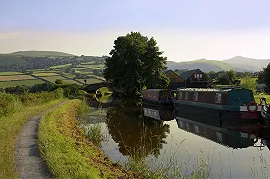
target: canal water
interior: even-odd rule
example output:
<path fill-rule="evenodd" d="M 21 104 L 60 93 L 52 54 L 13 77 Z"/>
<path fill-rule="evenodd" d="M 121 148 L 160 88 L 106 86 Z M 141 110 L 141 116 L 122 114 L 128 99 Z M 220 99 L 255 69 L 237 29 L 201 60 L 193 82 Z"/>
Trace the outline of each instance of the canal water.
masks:
<path fill-rule="evenodd" d="M 260 138 L 253 146 L 253 141 L 247 138 L 247 134 L 234 131 L 226 130 L 183 118 L 178 117 L 174 117 L 169 121 L 160 121 L 160 110 L 147 107 L 143 108 L 128 107 L 129 105 L 124 104 L 116 107 L 108 108 L 98 108 L 83 117 L 84 125 L 86 128 L 97 124 L 101 127 L 104 138 L 100 146 L 104 152 L 113 162 L 117 162 L 124 166 L 128 162 L 130 157 L 140 159 L 147 160 L 150 167 L 169 166 L 180 169 L 183 174 L 188 175 L 199 168 L 209 170 L 211 178 L 270 178 L 270 151 L 266 146 L 262 146 Z"/>

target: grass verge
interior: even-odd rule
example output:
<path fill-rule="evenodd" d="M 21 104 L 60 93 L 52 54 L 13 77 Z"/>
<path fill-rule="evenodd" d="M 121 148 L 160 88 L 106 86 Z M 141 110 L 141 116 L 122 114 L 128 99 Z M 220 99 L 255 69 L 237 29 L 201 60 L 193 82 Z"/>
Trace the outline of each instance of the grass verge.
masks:
<path fill-rule="evenodd" d="M 17 178 L 17 175 L 15 169 L 15 145 L 21 128 L 24 123 L 31 117 L 38 114 L 43 111 L 50 108 L 55 105 L 58 104 L 64 100 L 62 98 L 61 100 L 57 100 L 43 104 L 37 105 L 36 106 L 24 107 L 19 111 L 14 113 L 14 114 L 6 116 L 0 118 L 0 145 L 0 178 Z"/>
<path fill-rule="evenodd" d="M 88 140 L 82 129 L 80 129 L 78 121 L 76 120 L 77 110 L 81 102 L 80 100 L 72 100 L 59 108 L 43 117 L 40 124 L 38 136 L 39 144 L 39 149 L 50 170 L 56 178 L 89 178 L 93 179 L 98 178 L 134 178 L 133 173 L 125 171 L 118 165 L 112 163 L 106 156 L 105 159 L 102 151 L 101 151 Z"/>
<path fill-rule="evenodd" d="M 261 94 L 263 95 L 254 95 L 255 101 L 258 103 L 260 103 L 260 97 L 266 97 L 267 103 L 270 103 L 270 95 L 265 95 Z"/>

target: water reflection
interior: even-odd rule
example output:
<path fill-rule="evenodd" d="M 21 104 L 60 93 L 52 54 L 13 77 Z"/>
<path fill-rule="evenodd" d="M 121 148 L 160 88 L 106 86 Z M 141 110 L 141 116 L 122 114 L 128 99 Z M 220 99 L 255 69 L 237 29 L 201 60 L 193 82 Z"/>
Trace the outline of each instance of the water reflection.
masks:
<path fill-rule="evenodd" d="M 180 167 L 184 161 L 190 164 L 182 166 L 192 169 L 196 163 L 197 155 L 202 151 L 206 152 L 205 157 L 210 156 L 209 161 L 212 161 L 212 178 L 238 178 L 250 178 L 250 171 L 256 171 L 255 165 L 265 167 L 264 163 L 258 163 L 263 159 L 268 162 L 270 158 L 270 152 L 266 147 L 262 148 L 254 148 L 252 141 L 247 138 L 247 133 L 237 131 L 238 127 L 229 129 L 223 126 L 211 125 L 211 121 L 207 120 L 207 116 L 198 118 L 191 115 L 189 117 L 185 116 L 186 121 L 182 120 L 182 124 L 180 124 L 179 115 L 185 113 L 179 113 L 162 108 L 152 106 L 148 106 L 136 100 L 126 100 L 121 102 L 116 100 L 112 104 L 100 105 L 103 109 L 106 108 L 103 112 L 97 111 L 96 114 L 91 111 L 91 118 L 87 123 L 94 123 L 95 116 L 99 116 L 104 114 L 104 120 L 100 120 L 104 132 L 108 137 L 107 141 L 103 142 L 102 147 L 103 151 L 115 162 L 119 162 L 123 165 L 128 159 L 130 155 L 132 158 L 141 159 L 154 155 L 156 158 L 156 164 L 162 164 L 166 163 L 166 159 L 169 161 L 173 155 Z M 270 133 L 266 131 L 260 137 L 265 145 L 270 145 Z M 185 175 L 193 171 L 182 171 Z M 203 118 L 207 123 L 198 122 Z M 268 165 L 264 171 L 270 171 Z M 146 113 L 145 109 L 151 111 Z M 161 120 L 172 120 L 162 122 Z M 259 145 L 260 141 L 254 145 Z M 182 145 L 178 145 L 183 141 Z M 223 174 L 219 174 L 222 170 Z"/>
<path fill-rule="evenodd" d="M 218 127 L 213 126 L 197 122 L 178 117 L 176 117 L 177 123 L 179 128 L 192 133 L 208 139 L 220 144 L 223 145 L 236 149 L 237 148 L 246 148 L 250 146 L 253 146 L 254 142 L 255 139 L 248 139 L 248 134 L 246 133 L 241 133 L 243 132 L 229 130 Z"/>
<path fill-rule="evenodd" d="M 163 106 L 152 106 L 148 104 L 143 104 L 143 114 L 145 118 L 149 117 L 150 118 L 157 119 L 155 120 L 169 121 L 174 119 L 174 112 L 175 112 L 174 108 Z"/>
<path fill-rule="evenodd" d="M 138 159 L 144 158 L 151 154 L 157 156 L 159 155 L 163 145 L 166 143 L 166 137 L 170 132 L 169 125 L 165 124 L 161 121 L 145 120 L 142 114 L 141 108 L 136 107 L 133 102 L 133 106 L 125 102 L 120 104 L 117 108 L 112 108 L 108 109 L 107 114 L 107 118 L 106 122 L 108 130 L 112 137 L 114 141 L 118 143 L 119 151 L 124 155 L 135 157 Z"/>

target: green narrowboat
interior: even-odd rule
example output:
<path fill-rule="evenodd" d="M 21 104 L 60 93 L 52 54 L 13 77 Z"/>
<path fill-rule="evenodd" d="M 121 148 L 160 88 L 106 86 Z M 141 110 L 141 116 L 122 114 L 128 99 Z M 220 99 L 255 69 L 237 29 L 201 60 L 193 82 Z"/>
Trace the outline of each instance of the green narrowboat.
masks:
<path fill-rule="evenodd" d="M 175 113 L 176 116 L 183 116 L 189 119 L 195 119 L 199 122 L 204 123 L 206 119 L 212 124 L 216 126 L 222 126 L 225 124 L 249 124 L 255 128 L 250 130 L 258 132 L 260 128 L 264 127 L 265 123 L 261 115 L 261 106 L 256 103 L 254 99 L 253 92 L 247 89 L 235 87 L 236 88 L 224 89 L 201 89 L 193 88 L 177 89 L 177 93 L 176 98 L 174 101 L 176 110 Z"/>

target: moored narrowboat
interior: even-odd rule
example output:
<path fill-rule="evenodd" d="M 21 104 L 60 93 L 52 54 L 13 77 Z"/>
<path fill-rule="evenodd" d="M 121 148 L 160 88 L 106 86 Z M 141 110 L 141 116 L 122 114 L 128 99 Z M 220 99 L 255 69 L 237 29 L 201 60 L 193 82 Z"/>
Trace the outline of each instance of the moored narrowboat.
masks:
<path fill-rule="evenodd" d="M 206 122 L 205 119 L 216 126 L 223 126 L 223 124 L 238 124 L 242 125 L 251 124 L 256 124 L 257 127 L 256 130 L 259 130 L 259 128 L 264 127 L 265 123 L 261 116 L 261 107 L 255 102 L 253 94 L 251 90 L 235 87 L 237 88 L 223 89 L 197 89 L 193 88 L 187 89 L 178 89 L 175 101 L 174 101 L 176 109 L 176 116 L 183 116 L 186 118 L 191 119 L 189 118 L 195 119 L 200 122 Z"/>
<path fill-rule="evenodd" d="M 173 95 L 171 90 L 167 89 L 147 89 L 143 91 L 143 103 L 153 105 L 163 106 L 174 107 L 173 99 Z"/>

